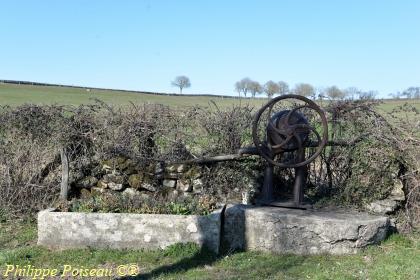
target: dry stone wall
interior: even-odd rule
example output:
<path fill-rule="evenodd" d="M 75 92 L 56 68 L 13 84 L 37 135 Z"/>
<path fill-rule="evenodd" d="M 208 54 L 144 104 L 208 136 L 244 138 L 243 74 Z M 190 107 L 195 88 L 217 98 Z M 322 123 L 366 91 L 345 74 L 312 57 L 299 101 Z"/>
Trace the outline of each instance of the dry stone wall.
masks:
<path fill-rule="evenodd" d="M 200 167 L 182 164 L 174 164 L 165 166 L 161 163 L 144 166 L 140 166 L 131 160 L 121 157 L 117 157 L 103 161 L 97 166 L 91 169 L 89 175 L 85 175 L 74 172 L 71 177 L 73 190 L 83 198 L 93 195 L 110 191 L 119 192 L 125 195 L 132 196 L 152 193 L 164 188 L 168 189 L 175 195 L 182 193 L 193 193 L 198 194 L 202 192 L 203 188 L 203 181 Z"/>

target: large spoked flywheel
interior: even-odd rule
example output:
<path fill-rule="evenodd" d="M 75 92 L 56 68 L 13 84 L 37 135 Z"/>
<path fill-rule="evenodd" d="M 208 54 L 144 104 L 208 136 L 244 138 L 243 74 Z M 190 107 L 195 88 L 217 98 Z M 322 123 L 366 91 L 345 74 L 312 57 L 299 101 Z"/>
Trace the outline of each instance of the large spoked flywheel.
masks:
<path fill-rule="evenodd" d="M 320 154 L 327 143 L 328 139 L 328 125 L 324 111 L 313 101 L 305 97 L 297 95 L 290 94 L 280 96 L 272 99 L 256 113 L 252 126 L 252 134 L 254 143 L 260 155 L 271 164 L 284 168 L 297 168 L 308 164 L 314 160 Z"/>

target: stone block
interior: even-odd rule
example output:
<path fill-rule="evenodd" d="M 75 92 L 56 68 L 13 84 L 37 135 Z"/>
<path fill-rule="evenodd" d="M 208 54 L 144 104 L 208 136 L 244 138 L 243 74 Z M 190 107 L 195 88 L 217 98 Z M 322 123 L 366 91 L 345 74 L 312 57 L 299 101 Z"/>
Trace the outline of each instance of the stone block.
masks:
<path fill-rule="evenodd" d="M 320 254 L 324 253 L 335 254 L 342 254 L 355 253 L 359 249 L 371 244 L 376 244 L 386 238 L 390 223 L 387 217 L 378 216 L 347 210 L 326 211 L 290 209 L 275 207 L 262 207 L 243 205 L 230 205 L 225 209 L 223 243 L 227 249 L 235 249 L 261 251 L 276 253 L 311 254 Z"/>
<path fill-rule="evenodd" d="M 76 187 L 81 188 L 90 188 L 97 185 L 98 181 L 97 177 L 89 176 L 80 180 L 76 183 Z"/>
<path fill-rule="evenodd" d="M 121 191 L 123 188 L 123 184 L 113 183 L 115 182 L 110 182 L 109 181 L 108 186 L 111 190 L 117 191 Z"/>
<path fill-rule="evenodd" d="M 157 188 L 152 184 L 150 183 L 144 182 L 141 184 L 141 188 L 147 190 L 151 192 L 153 192 L 157 191 Z"/>
<path fill-rule="evenodd" d="M 175 188 L 176 186 L 176 180 L 164 179 L 166 180 L 163 180 L 162 184 L 164 187 L 171 188 Z"/>
<path fill-rule="evenodd" d="M 179 190 L 185 192 L 191 192 L 193 189 L 191 182 L 188 180 L 181 179 L 177 181 L 176 185 Z"/>
<path fill-rule="evenodd" d="M 131 188 L 126 188 L 122 193 L 122 195 L 126 197 L 131 198 L 139 197 L 141 194 L 141 192 L 135 189 Z"/>
<path fill-rule="evenodd" d="M 117 184 L 123 184 L 125 183 L 125 179 L 124 176 L 120 175 L 112 174 L 106 174 L 105 176 L 104 174 L 103 180 L 104 182 L 109 183 L 111 182 Z"/>
<path fill-rule="evenodd" d="M 397 209 L 398 205 L 398 201 L 397 201 L 390 199 L 385 199 L 383 200 L 377 200 L 372 202 L 366 206 L 366 209 L 371 212 L 373 213 L 382 214 L 387 214 L 392 213 Z"/>
<path fill-rule="evenodd" d="M 192 180 L 192 182 L 193 192 L 198 194 L 203 192 L 204 183 L 203 180 L 198 178 L 199 179 L 196 179 Z"/>
<path fill-rule="evenodd" d="M 144 174 L 140 173 L 138 174 L 133 174 L 128 177 L 128 184 L 133 188 L 138 189 L 140 188 L 144 178 Z"/>
<path fill-rule="evenodd" d="M 86 213 L 64 212 L 54 212 L 54 209 L 48 209 L 38 213 L 38 244 L 51 248 L 61 249 L 72 248 L 103 248 L 126 249 L 163 249 L 172 244 L 192 242 L 218 253 L 219 249 L 221 226 L 221 210 L 206 216 L 191 215 L 135 214 L 113 213 Z"/>

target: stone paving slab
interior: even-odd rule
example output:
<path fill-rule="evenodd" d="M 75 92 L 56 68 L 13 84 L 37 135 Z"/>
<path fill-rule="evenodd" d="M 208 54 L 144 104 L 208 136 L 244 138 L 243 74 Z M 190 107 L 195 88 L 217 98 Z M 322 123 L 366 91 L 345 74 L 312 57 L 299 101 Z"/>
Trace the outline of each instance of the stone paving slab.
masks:
<path fill-rule="evenodd" d="M 322 253 L 339 254 L 355 253 L 359 249 L 371 244 L 375 244 L 384 240 L 389 229 L 390 222 L 388 217 L 371 215 L 367 213 L 347 210 L 336 210 L 332 211 L 291 209 L 275 207 L 261 207 L 241 205 L 228 205 L 225 211 L 224 222 L 223 244 L 229 249 L 251 250 L 278 253 L 309 254 L 318 254 Z"/>

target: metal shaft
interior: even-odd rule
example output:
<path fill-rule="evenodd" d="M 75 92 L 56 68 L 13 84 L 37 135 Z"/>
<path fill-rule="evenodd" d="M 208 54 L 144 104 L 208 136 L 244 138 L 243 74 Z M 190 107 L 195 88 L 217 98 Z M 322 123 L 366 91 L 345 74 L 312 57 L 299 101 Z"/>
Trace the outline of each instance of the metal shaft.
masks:
<path fill-rule="evenodd" d="M 301 204 L 302 206 L 304 193 L 303 192 L 306 181 L 307 175 L 307 166 L 303 166 L 301 167 L 295 168 L 295 177 L 293 193 L 294 195 L 294 202 L 295 206 L 300 206 Z M 300 160 L 304 159 L 305 155 L 305 149 L 301 149 L 303 150 L 299 152 L 298 156 L 299 160 Z"/>
<path fill-rule="evenodd" d="M 264 203 L 268 203 L 274 200 L 273 195 L 273 171 L 274 167 L 272 164 L 268 163 L 267 164 L 264 175 L 264 181 L 262 189 L 261 198 L 261 199 Z"/>

